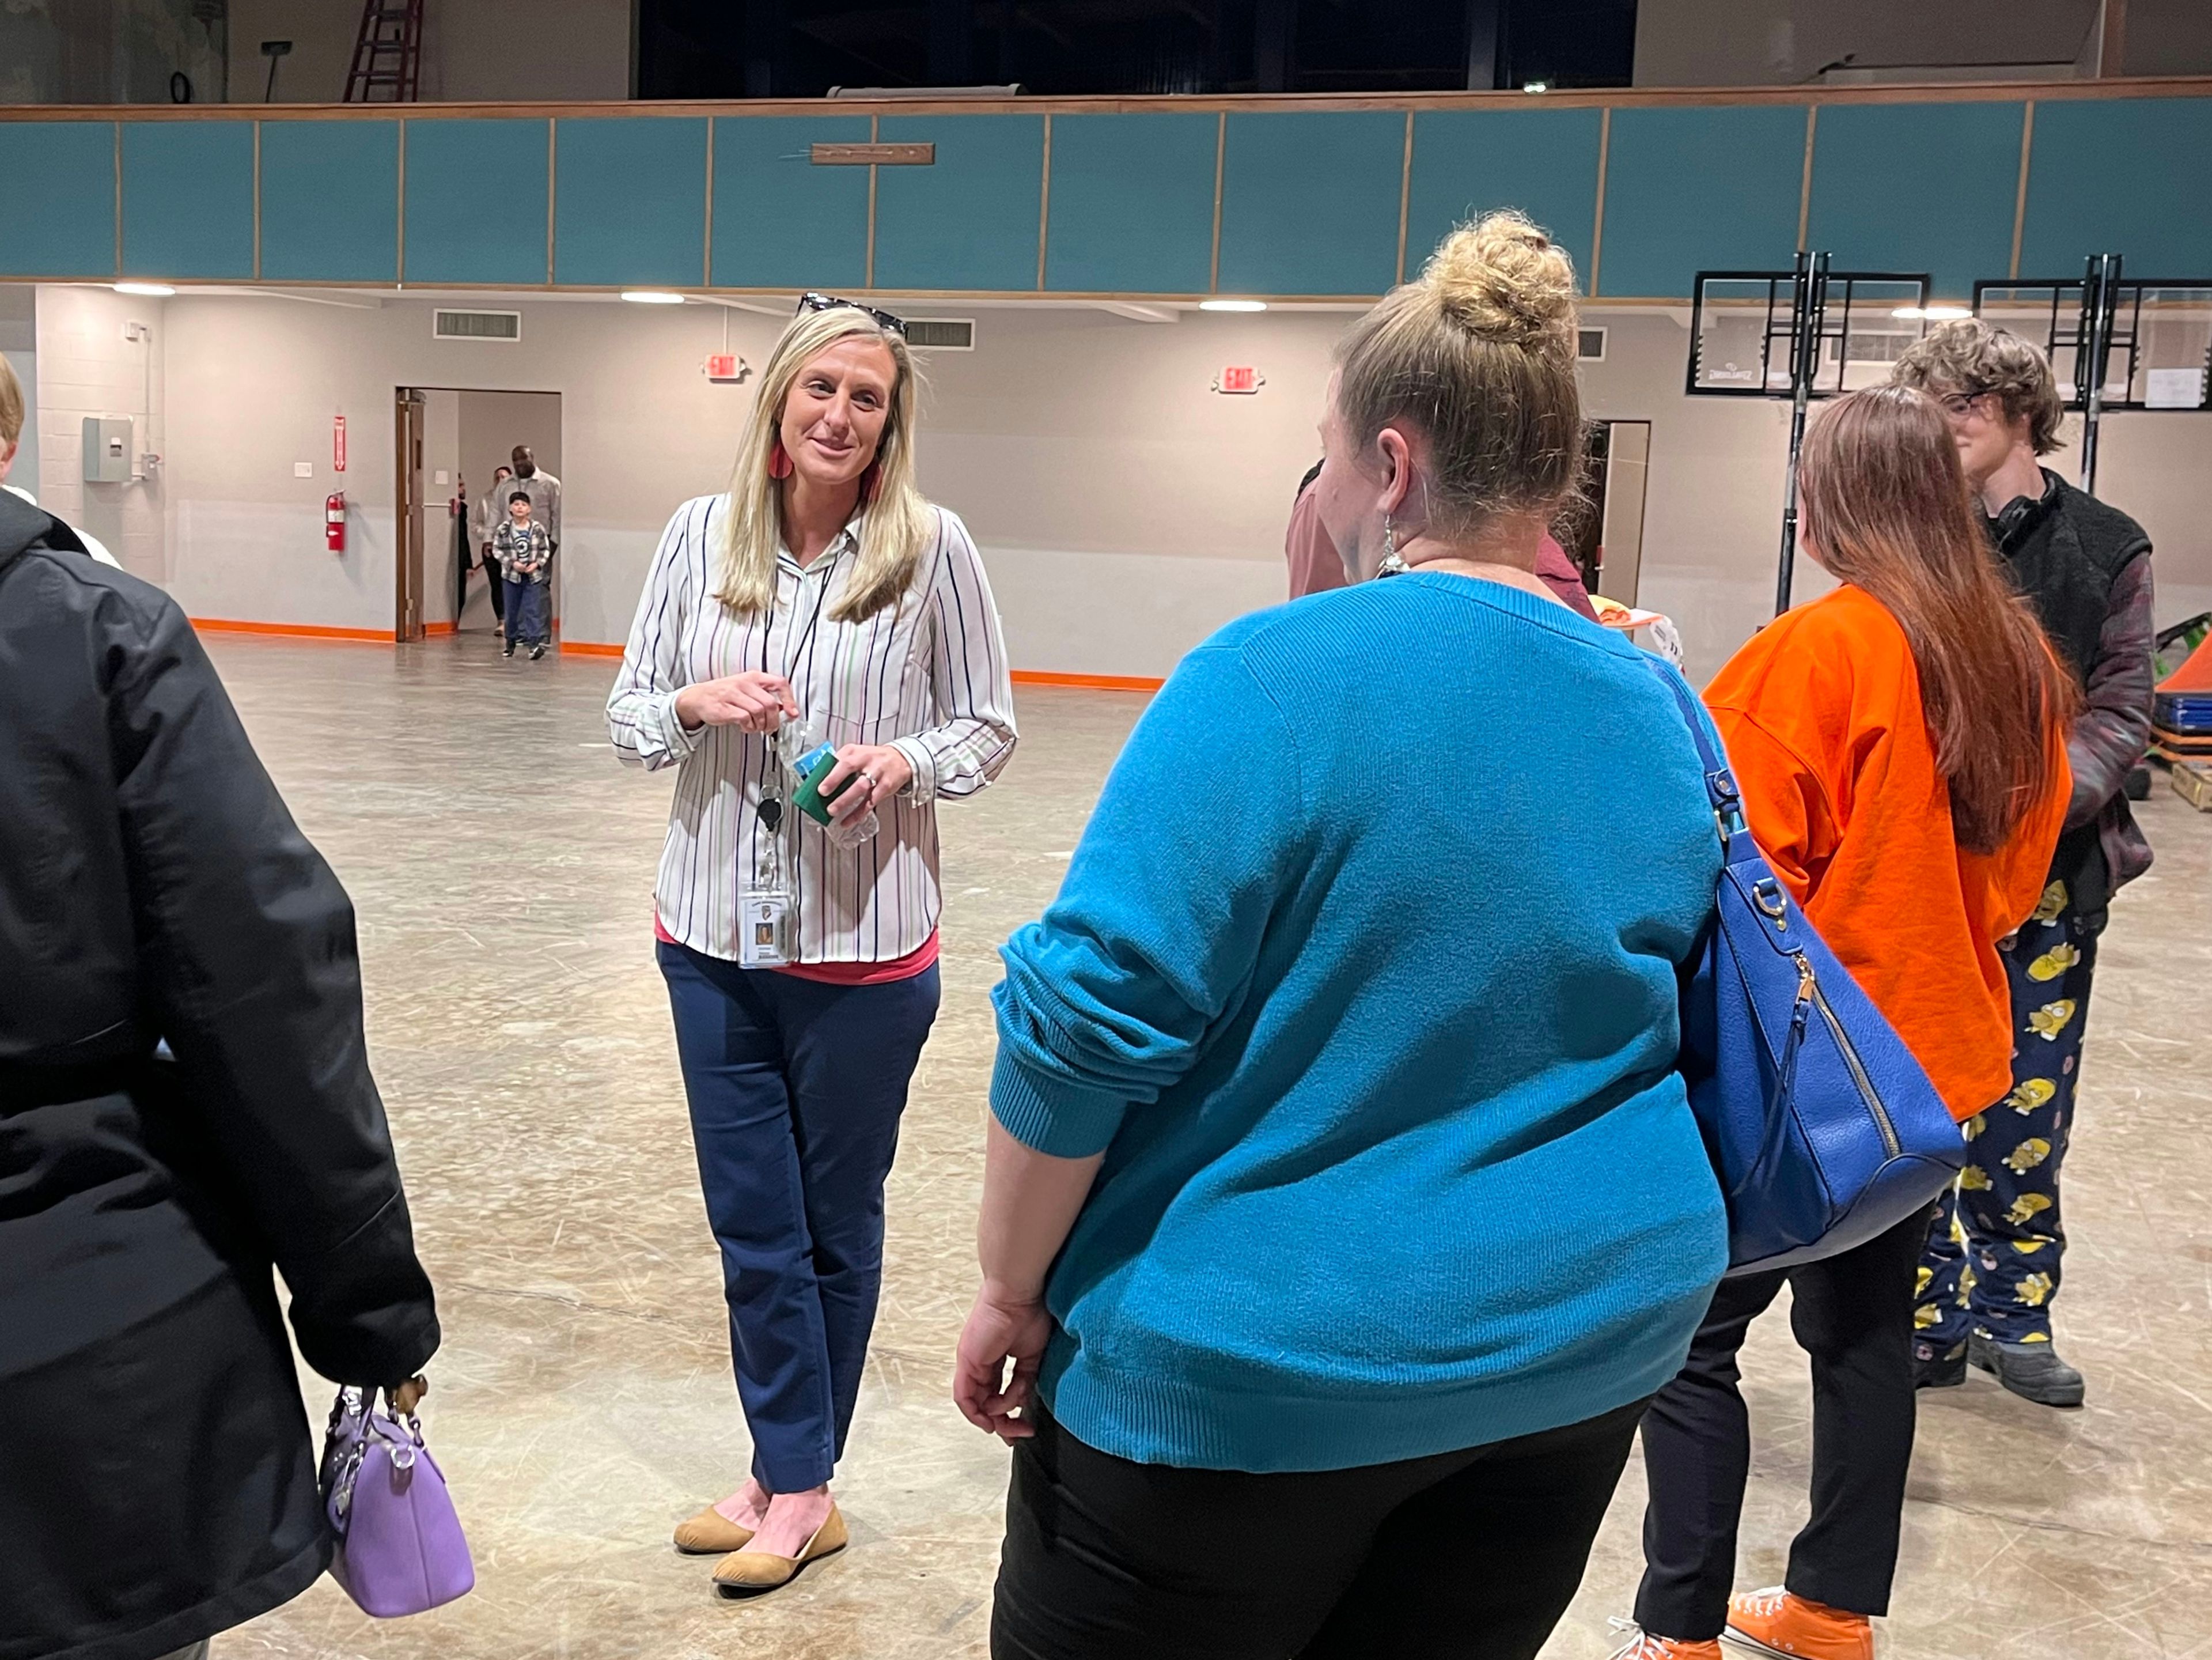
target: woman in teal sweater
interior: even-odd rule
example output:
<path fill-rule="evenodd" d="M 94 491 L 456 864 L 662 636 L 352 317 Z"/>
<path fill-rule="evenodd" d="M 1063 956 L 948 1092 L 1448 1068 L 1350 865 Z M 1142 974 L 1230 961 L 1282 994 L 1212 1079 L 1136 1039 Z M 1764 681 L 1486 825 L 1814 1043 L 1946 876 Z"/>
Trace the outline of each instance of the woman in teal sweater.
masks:
<path fill-rule="evenodd" d="M 1455 235 L 1348 335 L 1322 423 L 1322 514 L 1356 585 L 1241 620 L 1191 653 L 1146 713 L 1115 769 L 1054 907 L 1007 944 L 981 1243 L 985 1285 L 962 1339 L 956 1393 L 963 1413 L 1017 1446 L 992 1644 L 997 1659 L 1534 1657 L 1571 1596 L 1647 1399 L 1676 1372 L 1727 1259 L 1723 1205 L 1677 1073 L 1677 975 L 1709 916 L 1720 853 L 1689 731 L 1636 648 L 1569 611 L 1533 574 L 1546 524 L 1571 491 L 1580 451 L 1571 271 L 1565 255 L 1517 216 L 1495 216 Z"/>

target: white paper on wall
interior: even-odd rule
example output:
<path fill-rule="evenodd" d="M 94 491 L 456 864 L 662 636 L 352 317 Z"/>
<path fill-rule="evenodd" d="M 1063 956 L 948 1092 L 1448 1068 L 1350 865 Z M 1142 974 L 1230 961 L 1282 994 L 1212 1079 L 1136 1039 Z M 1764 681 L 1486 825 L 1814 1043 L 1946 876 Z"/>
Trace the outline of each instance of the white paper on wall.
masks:
<path fill-rule="evenodd" d="M 2205 370 L 2201 368 L 2156 368 L 2148 370 L 2145 406 L 2156 409 L 2196 409 L 2203 405 Z"/>

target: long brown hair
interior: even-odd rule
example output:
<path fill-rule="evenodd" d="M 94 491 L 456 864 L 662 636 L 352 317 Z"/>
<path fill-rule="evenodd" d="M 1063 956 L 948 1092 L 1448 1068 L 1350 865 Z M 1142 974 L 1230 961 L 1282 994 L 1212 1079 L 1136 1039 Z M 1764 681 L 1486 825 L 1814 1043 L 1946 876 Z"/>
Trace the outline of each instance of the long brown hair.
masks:
<path fill-rule="evenodd" d="M 1853 392 L 1829 404 L 1807 437 L 1799 479 L 1807 534 L 1820 560 L 1835 576 L 1867 592 L 1892 614 L 1905 635 L 1918 674 L 1922 703 L 1941 772 L 1948 781 L 1955 841 L 1969 851 L 1987 854 L 2001 848 L 2050 785 L 2049 728 L 2073 719 L 2080 690 L 2057 661 L 2027 604 L 2013 591 L 1976 517 L 1948 423 L 1935 400 L 1913 388 L 1892 385 Z"/>

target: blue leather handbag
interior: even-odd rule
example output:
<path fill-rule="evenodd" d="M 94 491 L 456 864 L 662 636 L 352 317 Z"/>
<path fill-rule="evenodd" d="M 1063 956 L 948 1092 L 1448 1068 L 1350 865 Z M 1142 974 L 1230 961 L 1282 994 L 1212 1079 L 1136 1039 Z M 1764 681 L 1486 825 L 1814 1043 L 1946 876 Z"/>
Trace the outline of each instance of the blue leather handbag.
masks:
<path fill-rule="evenodd" d="M 1714 921 L 1684 977 L 1681 1071 L 1728 1206 L 1731 1275 L 1775 1269 L 1840 1254 L 1869 1240 L 1928 1206 L 1956 1178 L 1966 1160 L 1965 1137 L 1922 1067 L 1800 912 L 1749 834 L 1729 764 L 1686 684 L 1655 659 L 1650 666 L 1674 697 L 1696 742 L 1724 852 Z"/>

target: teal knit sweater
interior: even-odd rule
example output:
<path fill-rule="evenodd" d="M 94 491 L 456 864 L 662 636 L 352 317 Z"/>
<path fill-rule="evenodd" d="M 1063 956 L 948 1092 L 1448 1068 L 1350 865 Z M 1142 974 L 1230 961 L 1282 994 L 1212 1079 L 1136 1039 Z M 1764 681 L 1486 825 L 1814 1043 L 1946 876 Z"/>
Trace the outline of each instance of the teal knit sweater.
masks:
<path fill-rule="evenodd" d="M 993 1111 L 1019 1141 L 1054 1156 L 1106 1155 L 1101 1175 L 1048 1282 L 1056 1330 L 1041 1383 L 1054 1414 L 1085 1444 L 1140 1462 L 1255 1471 L 1347 1468 L 1478 1445 L 1583 1420 L 1654 1392 L 1676 1371 L 1727 1259 L 1723 1204 L 1677 1073 L 1677 970 L 1710 913 L 1720 854 L 1694 749 L 1678 711 L 1630 642 L 1522 590 L 1448 573 L 1417 573 L 1310 598 L 1234 623 L 1191 654 L 1148 709 L 1115 765 L 1054 906 L 1005 946 Z"/>

